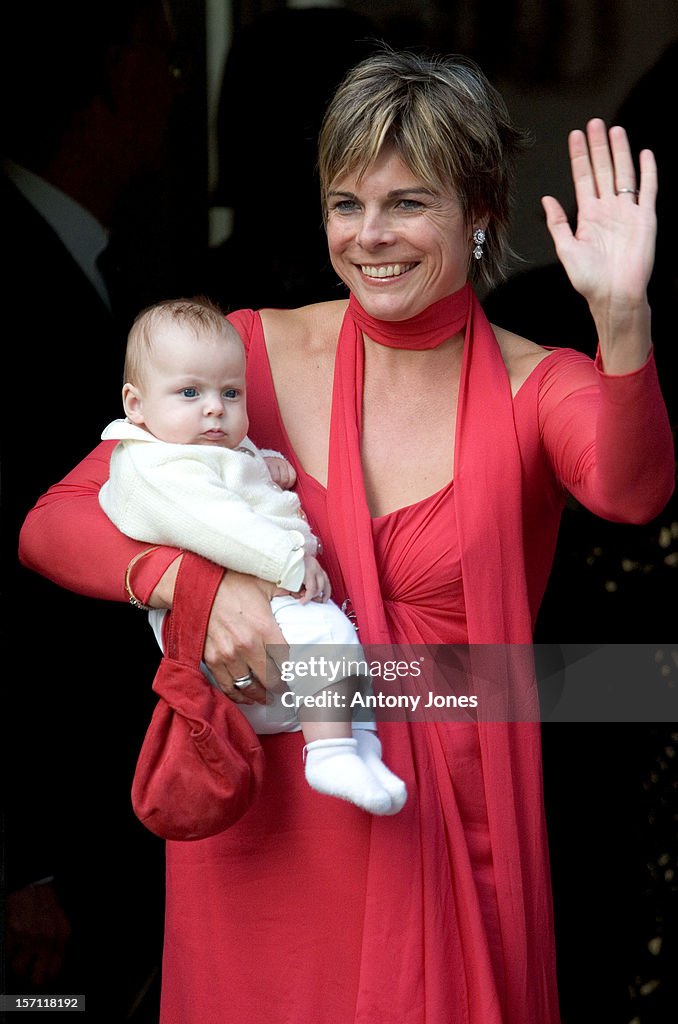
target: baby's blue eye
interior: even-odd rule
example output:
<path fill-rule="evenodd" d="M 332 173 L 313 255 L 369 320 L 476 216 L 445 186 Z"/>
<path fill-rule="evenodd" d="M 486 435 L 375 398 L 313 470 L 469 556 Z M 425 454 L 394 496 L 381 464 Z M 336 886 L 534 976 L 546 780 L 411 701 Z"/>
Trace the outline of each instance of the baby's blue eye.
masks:
<path fill-rule="evenodd" d="M 184 397 L 188 398 L 192 398 L 197 397 L 198 393 L 197 389 L 193 387 L 190 387 L 182 389 L 181 393 Z"/>
<path fill-rule="evenodd" d="M 230 400 L 237 399 L 240 395 L 240 390 L 233 388 L 232 389 L 228 389 L 223 392 L 223 397 L 227 399 L 232 399 Z"/>

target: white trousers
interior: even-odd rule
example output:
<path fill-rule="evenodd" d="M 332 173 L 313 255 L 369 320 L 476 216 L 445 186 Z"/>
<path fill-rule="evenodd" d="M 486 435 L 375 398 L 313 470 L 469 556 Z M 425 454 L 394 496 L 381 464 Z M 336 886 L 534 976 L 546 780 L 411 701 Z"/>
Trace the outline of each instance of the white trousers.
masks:
<path fill-rule="evenodd" d="M 365 656 L 352 622 L 332 600 L 302 604 L 294 597 L 287 595 L 271 599 L 271 610 L 289 647 L 289 653 L 273 651 L 272 660 L 284 678 L 279 693 L 269 689 L 267 704 L 237 705 L 257 733 L 264 734 L 299 731 L 301 727 L 294 704 L 289 694 L 312 697 L 342 679 L 355 676 L 363 679 L 361 691 L 370 692 Z M 163 650 L 162 631 L 166 610 L 151 610 L 149 620 L 159 644 Z M 375 729 L 374 718 L 361 707 L 359 719 L 353 721 L 354 728 Z M 202 664 L 202 670 L 213 685 L 217 685 L 207 666 Z M 330 708 L 328 718 L 333 715 Z"/>

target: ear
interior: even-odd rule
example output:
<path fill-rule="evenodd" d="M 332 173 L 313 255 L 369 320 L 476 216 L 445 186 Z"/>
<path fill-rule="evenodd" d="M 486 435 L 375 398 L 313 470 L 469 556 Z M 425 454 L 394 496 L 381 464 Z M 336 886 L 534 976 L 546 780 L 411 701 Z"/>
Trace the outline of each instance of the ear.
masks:
<path fill-rule="evenodd" d="M 125 383 L 122 392 L 122 398 L 124 410 L 127 417 L 131 422 L 137 425 L 144 425 L 143 406 L 143 399 L 138 389 L 133 385 L 129 383 Z"/>

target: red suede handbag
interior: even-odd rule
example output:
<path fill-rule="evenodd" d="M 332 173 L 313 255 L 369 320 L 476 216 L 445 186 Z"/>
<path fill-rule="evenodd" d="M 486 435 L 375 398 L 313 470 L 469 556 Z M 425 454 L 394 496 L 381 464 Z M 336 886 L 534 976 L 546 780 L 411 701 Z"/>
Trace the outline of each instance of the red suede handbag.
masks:
<path fill-rule="evenodd" d="M 227 830 L 246 812 L 260 790 L 264 772 L 264 753 L 255 731 L 236 705 L 209 682 L 200 668 L 208 620 L 224 569 L 187 552 L 183 554 L 176 582 L 173 607 L 165 626 L 165 653 L 152 685 L 159 698 L 141 748 L 132 785 L 132 806 L 137 817 L 153 833 L 168 840 L 199 840 Z"/>

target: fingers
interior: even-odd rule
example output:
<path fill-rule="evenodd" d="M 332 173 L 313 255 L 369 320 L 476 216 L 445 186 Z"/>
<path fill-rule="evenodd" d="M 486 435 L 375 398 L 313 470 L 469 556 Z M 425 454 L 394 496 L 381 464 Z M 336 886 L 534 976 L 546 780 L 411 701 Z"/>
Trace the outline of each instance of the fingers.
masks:
<path fill-rule="evenodd" d="M 640 156 L 641 181 L 638 189 L 636 178 L 636 170 L 626 131 L 622 126 L 614 125 L 608 131 L 602 118 L 594 118 L 589 121 L 585 131 L 577 130 L 571 132 L 568 140 L 574 186 L 578 202 L 589 198 L 615 196 L 624 196 L 622 201 L 630 203 L 641 202 L 654 205 L 657 188 L 656 164 L 652 153 L 645 149 Z"/>
<path fill-rule="evenodd" d="M 312 556 L 306 556 L 305 561 L 306 568 L 304 578 L 304 585 L 303 592 L 299 599 L 301 604 L 305 604 L 311 601 L 325 602 L 329 599 L 331 592 L 331 586 L 329 578 L 316 559 Z"/>
<path fill-rule="evenodd" d="M 656 161 L 653 153 L 649 150 L 642 150 L 639 157 L 640 171 L 640 186 L 638 200 L 638 205 L 646 209 L 654 210 L 658 188 L 658 178 Z"/>
<path fill-rule="evenodd" d="M 204 651 L 204 660 L 218 685 L 230 699 L 239 704 L 266 703 L 267 645 L 284 645 L 285 641 L 271 612 L 270 599 L 274 586 L 254 578 L 229 571 L 224 577 L 217 592 L 210 617 Z M 253 678 L 249 685 L 239 688 L 234 685 L 234 680 L 243 680 L 251 674 Z"/>
<path fill-rule="evenodd" d="M 266 689 L 251 671 L 246 671 L 239 675 L 231 675 L 230 679 L 224 684 L 219 686 L 222 690 L 234 703 L 243 704 L 266 703 Z"/>
<path fill-rule="evenodd" d="M 585 199 L 597 196 L 596 183 L 591 162 L 589 148 L 586 134 L 580 130 L 573 130 L 568 137 L 568 145 L 571 167 L 571 173 L 577 201 L 580 205 Z"/>
<path fill-rule="evenodd" d="M 237 656 L 232 648 L 226 655 L 223 645 L 219 648 L 206 642 L 204 654 L 205 661 L 219 687 L 234 703 L 248 705 L 257 703 L 266 704 L 267 691 L 262 681 L 266 679 L 265 656 L 262 665 L 258 666 L 258 672 L 244 661 L 242 655 Z M 253 648 L 249 657 L 253 663 L 258 661 Z M 237 686 L 237 682 L 245 683 L 247 680 L 247 685 Z"/>
<path fill-rule="evenodd" d="M 265 458 L 269 472 L 274 482 L 283 489 L 291 489 L 296 482 L 296 472 L 291 464 L 284 459 L 269 457 Z"/>
<path fill-rule="evenodd" d="M 314 599 L 319 602 L 323 603 L 328 601 L 331 595 L 331 584 L 326 573 L 323 572 L 323 578 L 321 581 L 321 586 Z"/>
<path fill-rule="evenodd" d="M 548 196 L 544 196 L 541 201 L 546 217 L 547 226 L 553 240 L 557 252 L 560 252 L 572 239 L 573 235 L 566 214 L 561 205 L 554 197 Z"/>
<path fill-rule="evenodd" d="M 616 169 L 612 150 L 613 142 L 602 119 L 594 118 L 588 122 L 584 139 L 584 144 L 588 149 L 594 193 L 599 197 L 613 195 L 616 190 Z M 615 149 L 620 151 L 622 147 L 618 138 Z M 584 156 L 582 155 L 579 167 L 583 167 Z M 623 134 L 623 140 L 626 141 L 626 133 L 620 129 Z M 627 153 L 630 162 L 630 153 L 626 145 Z"/>
<path fill-rule="evenodd" d="M 292 465 L 286 462 L 285 466 L 286 470 L 285 474 L 285 478 L 284 489 L 292 489 L 297 481 L 296 472 Z"/>
<path fill-rule="evenodd" d="M 612 154 L 614 169 L 613 189 L 616 194 L 625 196 L 625 202 L 636 202 L 636 172 L 625 129 L 619 126 L 613 126 L 609 131 L 610 149 Z"/>
<path fill-rule="evenodd" d="M 616 162 L 623 163 L 627 178 L 629 170 L 626 157 L 630 163 L 630 172 L 634 171 L 624 130 L 620 128 L 614 129 L 608 134 L 605 123 L 602 119 L 594 118 L 589 121 L 585 131 L 575 130 L 570 133 L 568 142 L 573 182 L 578 204 L 590 198 L 615 195 L 616 191 Z M 617 158 L 613 160 L 613 149 Z"/>

